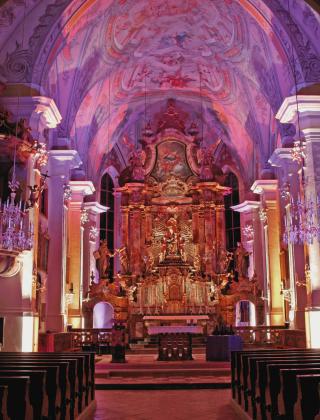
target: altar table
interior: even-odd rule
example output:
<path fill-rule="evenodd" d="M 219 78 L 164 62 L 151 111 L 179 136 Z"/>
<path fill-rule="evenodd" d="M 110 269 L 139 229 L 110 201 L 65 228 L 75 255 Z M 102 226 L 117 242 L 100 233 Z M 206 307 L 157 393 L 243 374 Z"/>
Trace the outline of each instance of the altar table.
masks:
<path fill-rule="evenodd" d="M 191 334 L 202 334 L 203 330 L 201 326 L 193 326 L 149 326 L 148 331 L 149 335 L 158 334 L 158 361 L 166 361 L 189 360 L 194 360 L 192 356 L 192 338 Z"/>

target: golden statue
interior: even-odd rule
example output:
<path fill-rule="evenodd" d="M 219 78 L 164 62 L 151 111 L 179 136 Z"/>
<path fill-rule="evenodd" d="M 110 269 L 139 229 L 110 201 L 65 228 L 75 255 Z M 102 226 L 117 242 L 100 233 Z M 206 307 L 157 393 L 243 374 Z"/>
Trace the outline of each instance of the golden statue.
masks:
<path fill-rule="evenodd" d="M 99 279 L 106 279 L 107 277 L 108 271 L 110 267 L 110 258 L 116 256 L 116 251 L 115 253 L 111 253 L 111 252 L 108 248 L 106 239 L 100 241 L 101 244 L 98 250 L 93 253 L 94 256 L 96 260 L 96 267 L 99 273 Z"/>
<path fill-rule="evenodd" d="M 119 254 L 120 262 L 122 273 L 122 274 L 127 275 L 131 274 L 130 273 L 130 263 L 131 255 L 130 250 L 127 244 L 126 244 L 121 248 L 116 250 Z"/>

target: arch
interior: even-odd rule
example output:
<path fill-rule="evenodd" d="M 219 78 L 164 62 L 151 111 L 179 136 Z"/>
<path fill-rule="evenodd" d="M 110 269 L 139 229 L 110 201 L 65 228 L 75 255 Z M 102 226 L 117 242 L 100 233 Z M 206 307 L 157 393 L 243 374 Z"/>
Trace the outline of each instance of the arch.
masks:
<path fill-rule="evenodd" d="M 235 326 L 256 326 L 256 310 L 254 302 L 253 303 L 251 299 L 241 299 L 236 303 L 235 308 Z"/>
<path fill-rule="evenodd" d="M 111 320 L 114 318 L 114 310 L 113 306 L 109 303 L 105 302 L 99 302 L 94 306 L 93 311 L 93 328 L 111 328 L 112 326 Z"/>

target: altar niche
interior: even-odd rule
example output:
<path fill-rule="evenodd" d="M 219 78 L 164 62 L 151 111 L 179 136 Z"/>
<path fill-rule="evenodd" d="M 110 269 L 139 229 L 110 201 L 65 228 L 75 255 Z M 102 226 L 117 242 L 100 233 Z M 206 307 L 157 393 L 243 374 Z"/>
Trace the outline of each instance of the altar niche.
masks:
<path fill-rule="evenodd" d="M 248 253 L 240 242 L 235 255 L 227 251 L 226 244 L 224 204 L 224 196 L 230 193 L 230 187 L 224 185 L 226 175 L 222 171 L 214 162 L 215 145 L 200 150 L 196 128 L 191 132 L 195 135 L 186 135 L 184 124 L 174 109 L 174 102 L 170 99 L 167 110 L 159 122 L 156 136 L 149 135 L 138 141 L 143 145 L 143 150 L 130 147 L 129 158 L 129 166 L 120 174 L 119 187 L 114 189 L 116 195 L 121 197 L 121 248 L 114 250 L 120 257 L 121 271 L 114 277 L 125 295 L 128 306 L 126 315 L 130 332 L 130 340 L 148 336 L 147 326 L 143 322 L 143 316 L 158 316 L 160 321 L 150 320 L 149 326 L 164 325 L 160 318 L 164 316 L 170 316 L 170 321 L 166 320 L 165 325 L 176 325 L 175 320 L 182 315 L 208 315 L 203 330 L 205 334 L 210 334 L 216 323 L 234 323 L 235 315 L 230 316 L 231 305 L 233 315 L 237 301 L 232 300 L 232 295 L 240 293 L 237 289 L 238 283 L 233 281 L 234 277 L 229 268 L 231 262 L 234 256 L 241 284 L 241 293 L 245 295 L 244 299 L 249 300 L 249 293 L 258 302 L 260 292 L 247 276 Z M 110 297 L 111 279 L 103 278 L 98 281 L 103 283 Z M 90 296 L 98 296 L 99 286 L 94 286 Z M 99 300 L 103 299 L 100 293 Z"/>

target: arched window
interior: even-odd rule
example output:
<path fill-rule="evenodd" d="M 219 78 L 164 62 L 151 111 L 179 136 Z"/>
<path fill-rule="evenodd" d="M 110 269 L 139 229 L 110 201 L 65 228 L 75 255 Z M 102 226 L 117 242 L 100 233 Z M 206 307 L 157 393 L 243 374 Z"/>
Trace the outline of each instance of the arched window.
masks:
<path fill-rule="evenodd" d="M 101 179 L 100 196 L 100 204 L 110 208 L 106 213 L 100 213 L 100 240 L 107 239 L 107 244 L 110 251 L 113 252 L 114 250 L 114 199 L 113 192 L 114 184 L 112 178 L 107 172 Z M 108 277 L 111 281 L 113 278 L 113 267 L 114 259 L 110 257 L 110 268 Z"/>
<path fill-rule="evenodd" d="M 224 196 L 225 210 L 226 237 L 226 247 L 229 252 L 234 252 L 237 247 L 237 243 L 242 241 L 241 240 L 240 213 L 234 211 L 229 207 L 239 204 L 239 185 L 238 180 L 235 174 L 231 172 L 229 172 L 225 180 L 224 186 L 231 187 L 231 194 Z M 229 267 L 229 271 L 234 269 L 234 261 L 232 260 Z M 237 276 L 237 273 L 234 274 Z M 234 278 L 237 280 L 237 277 Z"/>

